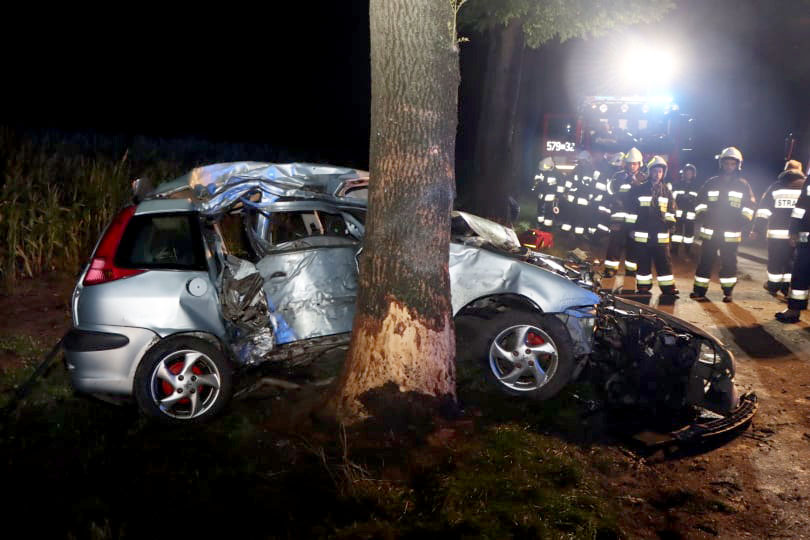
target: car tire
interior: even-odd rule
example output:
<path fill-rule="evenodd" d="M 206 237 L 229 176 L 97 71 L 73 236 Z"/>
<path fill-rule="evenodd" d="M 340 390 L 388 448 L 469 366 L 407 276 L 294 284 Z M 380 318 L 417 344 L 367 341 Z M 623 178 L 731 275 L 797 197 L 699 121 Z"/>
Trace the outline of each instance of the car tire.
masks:
<path fill-rule="evenodd" d="M 149 417 L 171 424 L 193 424 L 205 422 L 220 413 L 229 402 L 233 391 L 232 370 L 224 354 L 214 345 L 198 338 L 182 336 L 166 338 L 148 351 L 136 370 L 134 382 L 134 390 L 136 401 L 142 413 Z"/>
<path fill-rule="evenodd" d="M 575 364 L 571 337 L 562 322 L 552 315 L 512 310 L 499 313 L 486 324 L 487 345 L 484 354 L 484 365 L 487 378 L 501 392 L 513 396 L 523 396 L 541 400 L 552 398 L 571 380 Z"/>

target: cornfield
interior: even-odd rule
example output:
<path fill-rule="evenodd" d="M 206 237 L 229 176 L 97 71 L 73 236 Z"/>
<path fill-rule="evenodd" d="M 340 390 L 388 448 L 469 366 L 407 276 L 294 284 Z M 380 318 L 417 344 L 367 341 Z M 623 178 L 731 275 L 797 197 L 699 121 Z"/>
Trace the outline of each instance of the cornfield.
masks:
<path fill-rule="evenodd" d="M 26 131 L 0 126 L 0 258 L 0 284 L 8 291 L 19 279 L 32 278 L 49 271 L 76 271 L 88 257 L 103 228 L 131 197 L 130 184 L 135 177 L 149 177 L 155 185 L 174 178 L 195 166 L 215 162 L 244 160 L 267 161 L 319 161 L 317 156 L 292 157 L 268 146 L 255 144 L 220 144 L 194 139 L 155 139 L 127 136 L 105 136 L 97 134 L 67 134 L 51 130 Z"/>

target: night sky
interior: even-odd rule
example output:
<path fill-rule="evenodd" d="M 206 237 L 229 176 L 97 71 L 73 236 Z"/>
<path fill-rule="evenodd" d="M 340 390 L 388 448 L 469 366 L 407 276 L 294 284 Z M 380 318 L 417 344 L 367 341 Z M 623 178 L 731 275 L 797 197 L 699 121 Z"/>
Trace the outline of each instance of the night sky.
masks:
<path fill-rule="evenodd" d="M 99 22 L 81 14 L 49 12 L 48 21 L 10 29 L 3 34 L 4 94 L 1 122 L 21 127 L 40 127 L 163 136 L 195 136 L 224 141 L 262 142 L 345 165 L 367 167 L 370 84 L 367 1 L 274 4 L 272 11 L 231 13 L 197 11 L 179 16 L 152 11 L 123 14 L 110 12 Z M 605 38 L 554 43 L 526 54 L 523 91 L 536 97 L 536 107 L 521 110 L 521 119 L 530 131 L 544 112 L 564 112 L 573 108 L 581 95 L 601 90 L 612 65 L 602 54 L 630 32 L 641 40 L 676 43 L 683 53 L 681 71 L 670 93 L 698 121 L 698 165 L 706 175 L 717 165 L 710 158 L 726 145 L 739 145 L 746 157 L 745 169 L 755 184 L 769 182 L 781 165 L 783 140 L 787 130 L 807 130 L 810 75 L 802 44 L 810 29 L 810 11 L 799 0 L 683 1 L 661 23 L 617 30 Z M 486 36 L 474 35 L 462 50 L 462 104 L 471 101 L 480 85 L 480 64 Z M 461 109 L 460 159 L 470 159 L 464 140 L 472 135 L 467 126 L 476 111 Z M 638 66 L 639 81 L 656 76 L 650 66 Z"/>

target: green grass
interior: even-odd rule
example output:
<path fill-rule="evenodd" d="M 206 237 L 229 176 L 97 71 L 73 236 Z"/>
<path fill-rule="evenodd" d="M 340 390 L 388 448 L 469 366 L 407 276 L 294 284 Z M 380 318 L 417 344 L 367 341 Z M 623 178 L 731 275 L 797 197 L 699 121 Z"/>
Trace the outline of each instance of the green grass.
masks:
<path fill-rule="evenodd" d="M 554 431 L 571 417 L 569 397 L 549 404 L 548 410 L 521 400 L 508 400 L 462 381 L 460 389 L 470 407 L 487 411 L 467 431 L 460 429 L 445 443 L 379 438 L 350 433 L 344 441 L 335 433 L 305 426 L 290 431 L 278 429 L 279 417 L 291 410 L 285 399 L 235 401 L 224 416 L 200 428 L 169 428 L 143 420 L 132 406 L 114 406 L 71 393 L 66 373 L 58 363 L 2 425 L 0 449 L 4 485 L 14 486 L 14 500 L 5 507 L 10 520 L 29 523 L 30 530 L 61 537 L 86 538 L 144 537 L 170 526 L 183 515 L 206 521 L 205 535 L 227 534 L 237 521 L 241 530 L 258 530 L 260 536 L 290 538 L 418 538 L 439 536 L 479 538 L 618 538 L 615 499 L 602 491 L 579 447 Z M 43 345 L 30 338 L 1 338 L 2 347 L 32 361 L 44 352 Z M 30 371 L 29 362 L 12 375 L 17 381 Z M 41 508 L 48 508 L 48 520 L 36 519 Z"/>

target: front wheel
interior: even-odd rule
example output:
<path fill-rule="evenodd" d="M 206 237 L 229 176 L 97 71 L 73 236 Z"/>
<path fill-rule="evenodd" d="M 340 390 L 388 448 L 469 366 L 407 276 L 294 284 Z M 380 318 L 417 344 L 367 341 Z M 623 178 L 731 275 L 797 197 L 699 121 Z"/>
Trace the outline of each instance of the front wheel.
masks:
<path fill-rule="evenodd" d="M 488 325 L 489 341 L 485 360 L 488 379 L 501 391 L 512 396 L 526 396 L 541 400 L 548 399 L 557 394 L 571 379 L 574 367 L 573 348 L 570 336 L 561 321 L 553 316 L 519 311 L 506 311 L 493 318 Z"/>
<path fill-rule="evenodd" d="M 164 340 L 149 351 L 139 365 L 135 375 L 135 398 L 142 412 L 146 415 L 168 423 L 182 424 L 203 422 L 216 415 L 226 406 L 232 395 L 232 374 L 231 369 L 223 353 L 210 343 L 196 338 L 181 336 Z"/>

